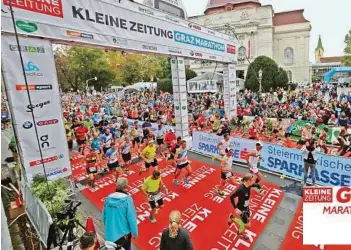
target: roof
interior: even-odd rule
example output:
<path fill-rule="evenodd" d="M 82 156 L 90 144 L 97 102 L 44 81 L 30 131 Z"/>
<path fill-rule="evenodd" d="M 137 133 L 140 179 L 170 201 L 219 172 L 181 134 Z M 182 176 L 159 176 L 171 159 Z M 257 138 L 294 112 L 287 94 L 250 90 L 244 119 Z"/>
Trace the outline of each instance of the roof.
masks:
<path fill-rule="evenodd" d="M 250 3 L 256 3 L 260 4 L 259 0 L 209 0 L 207 5 L 206 10 L 212 8 L 222 7 L 228 4 L 237 5 L 235 4 Z"/>
<path fill-rule="evenodd" d="M 317 49 L 322 49 L 324 52 L 324 50 L 321 39 L 321 35 L 319 35 L 318 43 L 316 48 L 315 51 L 319 50 Z"/>
<path fill-rule="evenodd" d="M 341 56 L 336 56 L 332 57 L 321 57 L 320 60 L 321 63 L 327 63 L 338 62 L 338 63 L 342 61 L 343 57 Z"/>
<path fill-rule="evenodd" d="M 304 9 L 298 9 L 300 10 L 287 11 L 285 12 L 275 13 L 273 17 L 273 22 L 274 26 L 287 25 L 291 24 L 300 23 L 309 22 L 303 15 Z"/>

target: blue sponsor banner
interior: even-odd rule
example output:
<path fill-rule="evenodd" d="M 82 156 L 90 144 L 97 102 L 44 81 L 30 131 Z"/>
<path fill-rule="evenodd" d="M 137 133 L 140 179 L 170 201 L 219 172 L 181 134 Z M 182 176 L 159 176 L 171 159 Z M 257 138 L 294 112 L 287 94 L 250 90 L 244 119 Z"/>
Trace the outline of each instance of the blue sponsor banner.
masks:
<path fill-rule="evenodd" d="M 217 156 L 219 155 L 217 147 L 218 143 L 223 140 L 223 137 L 213 134 L 195 131 L 193 134 L 193 142 L 192 149 L 200 153 L 213 156 Z M 246 154 L 254 149 L 255 145 L 255 141 L 246 139 L 231 137 L 231 147 L 233 150 L 233 157 L 235 161 L 246 163 Z"/>
<path fill-rule="evenodd" d="M 220 43 L 206 39 L 178 31 L 174 31 L 174 40 L 177 42 L 191 45 L 208 49 L 224 52 L 225 50 L 225 45 L 222 43 Z"/>
<path fill-rule="evenodd" d="M 261 157 L 262 155 L 261 167 L 298 179 L 303 180 L 304 174 L 304 164 L 302 151 L 297 149 L 292 149 L 284 147 L 278 145 L 268 144 L 265 143 L 263 147 Z M 347 158 L 317 153 L 316 156 L 316 184 L 326 186 L 351 186 L 351 160 Z M 310 173 L 307 181 L 312 181 Z"/>

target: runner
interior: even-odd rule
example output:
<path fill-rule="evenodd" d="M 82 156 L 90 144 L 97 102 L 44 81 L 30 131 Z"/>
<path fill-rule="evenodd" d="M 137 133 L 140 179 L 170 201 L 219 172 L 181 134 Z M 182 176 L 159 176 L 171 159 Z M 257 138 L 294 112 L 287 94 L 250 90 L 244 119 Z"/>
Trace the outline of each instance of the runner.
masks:
<path fill-rule="evenodd" d="M 164 137 L 165 133 L 163 127 L 162 129 L 162 124 L 160 124 L 158 125 L 158 129 L 156 129 L 154 133 L 155 133 L 157 143 L 158 147 L 158 152 L 163 158 L 165 157 L 163 153 Z"/>
<path fill-rule="evenodd" d="M 119 165 L 118 158 L 118 149 L 117 145 L 113 142 L 111 143 L 111 147 L 106 151 L 105 156 L 107 159 L 107 166 L 110 172 L 114 174 L 117 182 L 117 180 L 122 171 Z"/>
<path fill-rule="evenodd" d="M 158 213 L 158 209 L 162 208 L 164 204 L 161 192 L 163 192 L 168 193 L 168 192 L 161 178 L 160 173 L 158 170 L 154 170 L 151 176 L 147 177 L 144 182 L 142 186 L 141 191 L 148 199 L 149 204 L 151 208 L 151 213 L 149 217 L 151 223 L 156 223 L 155 215 L 159 214 Z M 156 202 L 157 204 L 159 206 L 156 206 Z"/>
<path fill-rule="evenodd" d="M 156 155 L 157 148 L 153 140 L 149 140 L 148 143 L 148 144 L 143 150 L 141 156 L 142 159 L 145 163 L 145 168 L 140 168 L 139 175 L 141 175 L 147 170 L 145 169 L 149 169 L 151 165 L 154 169 L 157 169 L 158 163 L 156 157 L 155 159 Z"/>
<path fill-rule="evenodd" d="M 122 143 L 120 147 L 122 158 L 124 162 L 124 166 L 123 167 L 124 172 L 128 174 L 129 172 L 129 167 L 131 164 L 132 157 L 131 152 L 132 146 L 132 142 L 131 142 L 129 137 L 127 135 Z"/>
<path fill-rule="evenodd" d="M 89 185 L 93 188 L 95 187 L 95 183 L 97 171 L 98 171 L 97 166 L 100 161 L 99 155 L 97 154 L 95 149 L 91 147 L 90 150 L 90 152 L 85 156 L 86 166 L 86 170 L 89 177 Z"/>
<path fill-rule="evenodd" d="M 224 195 L 223 188 L 224 188 L 227 181 L 234 185 L 235 183 L 234 172 L 232 168 L 233 164 L 233 159 L 232 154 L 233 156 L 233 151 L 230 147 L 224 149 L 226 155 L 221 158 L 216 158 L 214 159 L 218 159 L 222 162 L 220 163 L 221 169 L 221 178 L 219 187 L 217 189 L 218 194 L 220 195 Z"/>
<path fill-rule="evenodd" d="M 84 151 L 86 142 L 86 138 L 89 131 L 87 127 L 83 126 L 83 125 L 80 121 L 78 125 L 78 126 L 75 130 L 75 134 L 79 150 L 79 152 L 83 155 L 84 155 Z"/>
<path fill-rule="evenodd" d="M 254 176 L 248 173 L 242 179 L 242 183 L 234 193 L 230 196 L 230 200 L 235 212 L 230 214 L 228 220 L 229 227 L 233 222 L 237 225 L 238 229 L 237 235 L 244 238 L 246 240 L 248 239 L 247 235 L 243 233 L 245 229 L 251 227 L 250 219 L 251 213 L 249 207 L 250 195 L 251 187 L 258 188 L 259 184 L 255 183 Z M 235 203 L 235 198 L 237 198 L 237 203 Z M 237 215 L 237 217 L 234 216 Z"/>
<path fill-rule="evenodd" d="M 260 192 L 262 191 L 261 187 L 258 183 L 263 179 L 263 176 L 261 172 L 259 172 L 259 171 L 261 156 L 262 143 L 258 141 L 256 144 L 256 149 L 253 151 L 247 154 L 247 162 L 249 167 L 250 173 L 254 175 L 255 179 L 256 186 L 257 186 Z"/>
<path fill-rule="evenodd" d="M 106 129 L 104 133 L 102 134 L 101 139 L 103 146 L 103 153 L 106 154 L 106 153 L 111 147 L 112 143 L 114 143 L 114 138 L 112 134 L 111 134 L 109 129 Z"/>
<path fill-rule="evenodd" d="M 130 133 L 133 139 L 133 147 L 137 149 L 139 148 L 141 143 L 141 139 L 143 136 L 143 132 L 142 128 L 139 127 L 138 121 L 135 121 Z"/>
<path fill-rule="evenodd" d="M 175 159 L 175 155 L 178 148 L 182 145 L 182 141 L 181 137 L 177 137 L 177 140 L 172 143 L 174 144 L 169 147 L 169 154 L 168 161 L 171 161 L 171 165 L 176 168 L 174 173 L 176 173 L 177 169 L 176 167 L 177 163 Z"/>
<path fill-rule="evenodd" d="M 191 174 L 192 172 L 191 167 L 188 160 L 187 155 L 187 145 L 185 140 L 183 140 L 181 146 L 177 149 L 174 159 L 175 157 L 176 163 L 177 163 L 175 176 L 174 183 L 177 187 L 179 184 L 177 178 L 178 178 L 183 168 L 187 169 L 187 173 L 185 177 L 184 178 L 184 182 L 187 184 L 189 184 L 189 182 L 188 178 Z"/>
<path fill-rule="evenodd" d="M 231 141 L 230 140 L 230 135 L 228 134 L 224 134 L 224 139 L 218 143 L 217 148 L 220 155 L 220 156 L 224 157 L 226 155 L 225 150 L 226 148 L 230 148 Z"/>

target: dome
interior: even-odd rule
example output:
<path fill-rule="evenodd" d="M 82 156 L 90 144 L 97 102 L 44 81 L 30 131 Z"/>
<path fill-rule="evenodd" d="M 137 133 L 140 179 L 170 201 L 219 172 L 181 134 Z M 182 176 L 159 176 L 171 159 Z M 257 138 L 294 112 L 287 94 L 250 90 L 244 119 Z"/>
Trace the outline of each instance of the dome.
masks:
<path fill-rule="evenodd" d="M 235 4 L 251 3 L 255 3 L 260 4 L 259 0 L 209 0 L 206 9 L 216 8 L 218 7 L 222 7 L 228 4 L 237 5 Z"/>

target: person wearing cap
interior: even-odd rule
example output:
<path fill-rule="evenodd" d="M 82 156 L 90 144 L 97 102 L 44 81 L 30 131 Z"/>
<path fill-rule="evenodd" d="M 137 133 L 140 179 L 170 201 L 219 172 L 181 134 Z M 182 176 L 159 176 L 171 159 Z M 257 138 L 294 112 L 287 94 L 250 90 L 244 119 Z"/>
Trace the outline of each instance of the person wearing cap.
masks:
<path fill-rule="evenodd" d="M 185 168 L 187 172 L 187 173 L 184 178 L 184 182 L 187 184 L 189 184 L 189 182 L 188 178 L 191 174 L 192 172 L 191 167 L 188 160 L 187 147 L 186 141 L 184 140 L 183 140 L 181 145 L 176 151 L 176 153 L 174 157 L 176 162 L 176 169 L 174 183 L 177 187 L 179 184 L 177 178 L 178 178 L 183 168 Z"/>
<path fill-rule="evenodd" d="M 105 237 L 107 241 L 113 242 L 127 250 L 131 250 L 131 239 L 133 234 L 134 238 L 138 237 L 137 217 L 135 208 L 133 200 L 131 196 L 126 191 L 128 184 L 128 179 L 122 177 L 117 180 L 116 185 L 116 192 L 109 194 L 104 203 L 104 207 L 102 213 L 102 221 L 104 225 L 105 233 Z"/>
<path fill-rule="evenodd" d="M 235 176 L 234 172 L 232 168 L 233 164 L 233 159 L 232 154 L 233 156 L 233 150 L 229 147 L 228 147 L 224 149 L 225 155 L 220 158 L 215 157 L 213 160 L 217 160 L 216 159 L 220 160 L 221 172 L 221 178 L 219 187 L 216 187 L 217 191 L 219 195 L 224 195 L 223 189 L 227 181 L 234 185 L 235 184 L 235 180 L 234 176 Z"/>
<path fill-rule="evenodd" d="M 258 183 L 263 179 L 263 176 L 261 172 L 259 172 L 260 162 L 262 159 L 261 154 L 262 144 L 259 140 L 258 142 L 257 140 L 255 149 L 251 152 L 247 154 L 247 162 L 249 167 L 249 171 L 255 178 L 255 182 L 260 192 L 262 191 L 261 187 Z"/>
<path fill-rule="evenodd" d="M 141 192 L 147 197 L 149 204 L 151 208 L 151 212 L 149 218 L 151 222 L 152 223 L 156 223 L 155 215 L 159 214 L 158 213 L 158 209 L 163 207 L 164 204 L 162 194 L 161 192 L 167 192 L 166 186 L 163 183 L 161 176 L 160 171 L 159 171 L 155 169 L 152 174 L 152 175 L 146 178 L 141 188 Z"/>
<path fill-rule="evenodd" d="M 143 150 L 141 154 L 141 157 L 142 159 L 145 163 L 145 167 L 140 169 L 139 174 L 140 175 L 142 175 L 145 171 L 151 167 L 157 169 L 158 163 L 156 158 L 157 148 L 153 140 L 149 140 L 148 143 L 148 144 Z"/>
<path fill-rule="evenodd" d="M 244 232 L 245 228 L 250 228 L 251 226 L 250 220 L 251 212 L 249 207 L 250 197 L 250 192 L 251 188 L 255 188 L 254 190 L 260 186 L 255 182 L 255 176 L 249 173 L 242 178 L 242 183 L 230 197 L 231 203 L 234 209 L 234 213 L 230 213 L 228 220 L 229 227 L 233 223 L 235 223 L 238 229 L 237 235 L 244 238 L 247 241 L 248 237 Z M 234 201 L 237 197 L 237 202 Z"/>

